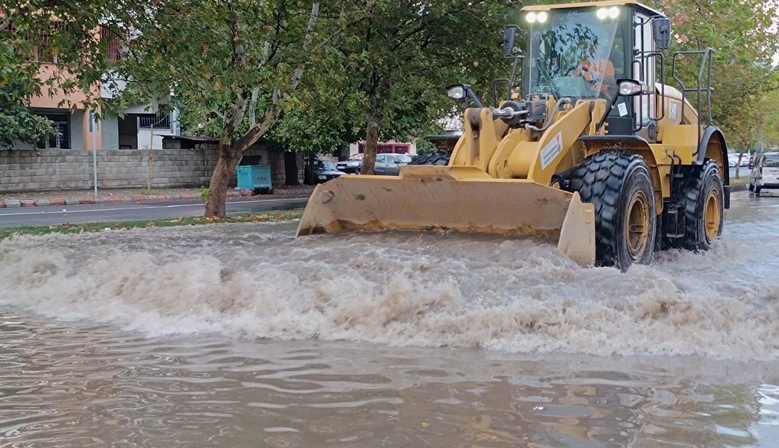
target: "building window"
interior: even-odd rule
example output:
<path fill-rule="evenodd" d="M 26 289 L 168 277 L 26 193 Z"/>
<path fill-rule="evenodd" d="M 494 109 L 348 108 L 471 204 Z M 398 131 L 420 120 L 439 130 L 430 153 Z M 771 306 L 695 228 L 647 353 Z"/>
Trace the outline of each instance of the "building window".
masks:
<path fill-rule="evenodd" d="M 66 114 L 37 114 L 47 118 L 53 122 L 54 126 L 58 133 L 56 136 L 47 141 L 38 143 L 37 147 L 41 149 L 70 149 L 70 116 Z"/>
<path fill-rule="evenodd" d="M 169 115 L 165 115 L 161 116 L 152 114 L 142 114 L 138 116 L 138 128 L 150 128 L 152 127 L 162 129 L 170 129 L 170 120 Z"/>
<path fill-rule="evenodd" d="M 124 49 L 122 40 L 118 38 L 116 34 L 106 27 L 100 27 L 100 40 L 106 44 L 106 55 L 110 61 L 116 61 L 121 60 Z"/>
<path fill-rule="evenodd" d="M 403 144 L 377 144 L 377 154 L 387 153 L 408 154 L 409 150 L 409 145 Z M 365 143 L 358 143 L 358 153 L 364 153 L 366 147 Z"/>

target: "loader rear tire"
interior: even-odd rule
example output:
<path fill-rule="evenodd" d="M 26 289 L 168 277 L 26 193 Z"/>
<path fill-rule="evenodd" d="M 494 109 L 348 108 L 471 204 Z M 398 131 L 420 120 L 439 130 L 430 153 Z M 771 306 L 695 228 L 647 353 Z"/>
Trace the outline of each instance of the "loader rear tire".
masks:
<path fill-rule="evenodd" d="M 695 251 L 708 250 L 713 242 L 721 235 L 724 219 L 724 190 L 722 178 L 717 162 L 708 158 L 701 167 L 693 167 L 687 175 L 682 186 L 682 204 L 685 214 L 685 236 L 682 243 L 684 248 Z"/>
<path fill-rule="evenodd" d="M 569 191 L 578 191 L 583 202 L 593 203 L 595 209 L 596 243 L 596 265 L 601 266 L 613 266 L 625 271 L 634 263 L 649 264 L 652 260 L 655 244 L 656 224 L 657 220 L 654 191 L 650 170 L 644 158 L 636 154 L 617 151 L 604 151 L 590 156 L 574 169 L 569 178 Z"/>
<path fill-rule="evenodd" d="M 429 165 L 446 166 L 449 162 L 452 154 L 453 153 L 449 151 L 440 150 L 429 152 L 419 155 L 412 160 L 408 165 Z"/>

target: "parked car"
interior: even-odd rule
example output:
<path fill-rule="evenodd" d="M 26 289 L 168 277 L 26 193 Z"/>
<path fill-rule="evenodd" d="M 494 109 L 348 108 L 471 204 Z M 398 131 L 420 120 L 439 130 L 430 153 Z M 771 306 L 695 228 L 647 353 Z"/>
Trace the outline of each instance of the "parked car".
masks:
<path fill-rule="evenodd" d="M 358 174 L 360 172 L 362 165 L 363 154 L 355 154 L 346 161 L 337 162 L 336 166 L 338 170 L 344 173 L 354 174 Z"/>
<path fill-rule="evenodd" d="M 317 183 L 322 183 L 339 177 L 343 174 L 337 169 L 336 164 L 329 160 L 322 160 L 320 159 L 315 162 L 314 170 L 316 178 Z"/>
<path fill-rule="evenodd" d="M 758 196 L 763 188 L 779 188 L 779 152 L 770 152 L 757 155 L 754 162 L 754 168 L 750 175 L 749 191 L 754 191 Z"/>
<path fill-rule="evenodd" d="M 736 154 L 729 154 L 728 157 L 728 161 L 729 167 L 736 167 L 738 164 L 738 155 Z"/>
<path fill-rule="evenodd" d="M 376 175 L 399 175 L 399 166 L 407 164 L 412 160 L 411 156 L 404 154 L 378 154 L 376 157 L 376 161 L 374 171 Z"/>

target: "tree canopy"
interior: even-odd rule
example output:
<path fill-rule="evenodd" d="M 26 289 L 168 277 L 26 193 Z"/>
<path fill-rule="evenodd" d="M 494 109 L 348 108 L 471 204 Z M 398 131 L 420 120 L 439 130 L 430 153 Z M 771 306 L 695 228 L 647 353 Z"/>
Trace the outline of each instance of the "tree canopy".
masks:
<path fill-rule="evenodd" d="M 779 72 L 772 67 L 772 60 L 779 51 L 779 36 L 774 22 L 779 15 L 779 4 L 771 0 L 717 0 L 708 2 L 680 0 L 654 0 L 654 4 L 672 19 L 672 47 L 670 51 L 700 49 L 710 47 L 716 50 L 713 57 L 712 82 L 714 89 L 712 96 L 712 113 L 714 123 L 722 128 L 729 143 L 742 149 L 749 149 L 756 144 L 762 128 L 771 124 L 769 114 L 762 113 L 758 104 L 765 95 L 779 88 Z M 681 70 L 684 79 L 694 85 L 694 73 L 698 68 L 699 59 L 687 58 Z M 668 83 L 672 85 L 676 84 L 669 76 Z"/>

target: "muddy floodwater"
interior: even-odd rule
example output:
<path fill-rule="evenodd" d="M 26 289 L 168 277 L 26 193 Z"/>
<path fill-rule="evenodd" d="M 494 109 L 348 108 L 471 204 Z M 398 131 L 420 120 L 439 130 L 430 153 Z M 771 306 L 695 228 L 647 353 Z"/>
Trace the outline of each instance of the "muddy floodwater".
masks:
<path fill-rule="evenodd" d="M 625 275 L 611 268 L 583 269 L 556 253 L 550 241 L 447 234 L 399 233 L 328 235 L 293 240 L 294 224 L 210 226 L 19 238 L 0 242 L 0 447 L 753 447 L 779 447 L 779 237 L 779 198 L 757 198 L 738 192 L 727 215 L 725 235 L 709 253 L 662 252 L 652 267 L 634 266 Z"/>

